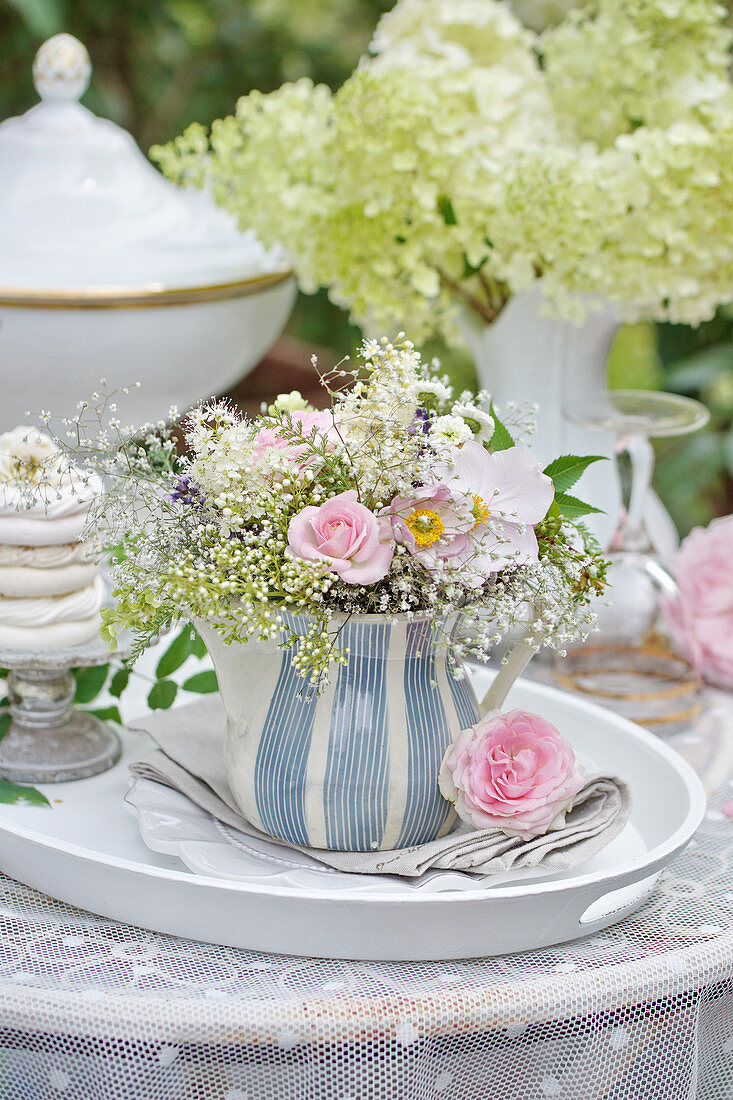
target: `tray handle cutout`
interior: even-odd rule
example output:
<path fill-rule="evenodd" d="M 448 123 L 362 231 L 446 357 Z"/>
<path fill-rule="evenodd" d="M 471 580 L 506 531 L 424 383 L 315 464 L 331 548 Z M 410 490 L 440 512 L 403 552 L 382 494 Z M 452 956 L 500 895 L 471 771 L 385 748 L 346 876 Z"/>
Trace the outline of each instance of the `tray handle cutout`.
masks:
<path fill-rule="evenodd" d="M 630 909 L 645 900 L 662 872 L 658 871 L 652 875 L 602 895 L 591 903 L 580 916 L 579 921 L 581 925 L 592 924 L 600 920 L 604 920 L 614 913 L 626 909 Z"/>

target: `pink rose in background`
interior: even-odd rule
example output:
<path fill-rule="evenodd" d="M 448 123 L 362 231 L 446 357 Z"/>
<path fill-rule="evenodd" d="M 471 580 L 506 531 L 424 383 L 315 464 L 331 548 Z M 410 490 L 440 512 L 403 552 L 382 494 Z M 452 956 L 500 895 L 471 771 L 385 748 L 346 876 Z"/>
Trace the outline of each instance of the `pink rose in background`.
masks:
<path fill-rule="evenodd" d="M 467 532 L 472 528 L 474 521 L 471 511 L 473 501 L 461 493 L 455 498 L 444 484 L 436 484 L 417 488 L 408 496 L 396 496 L 381 514 L 388 517 L 396 540 L 407 547 L 408 551 L 429 569 L 438 567 L 440 560 L 451 557 L 465 550 L 467 543 Z"/>
<path fill-rule="evenodd" d="M 308 411 L 296 410 L 289 414 L 292 426 L 295 431 L 300 427 L 305 438 L 311 437 L 314 427 L 324 438 L 331 447 L 338 436 L 335 420 L 331 411 Z M 260 429 L 255 438 L 255 451 L 260 454 L 271 448 L 275 448 L 289 458 L 298 459 L 307 454 L 310 448 L 306 443 L 291 442 L 283 433 L 283 427 L 278 425 L 274 427 Z"/>
<path fill-rule="evenodd" d="M 672 564 L 672 571 L 680 588 L 681 598 L 676 604 L 668 603 L 665 609 L 675 642 L 710 683 L 728 689 L 733 689 L 733 515 L 712 521 L 707 528 L 695 528 L 683 541 Z"/>
<path fill-rule="evenodd" d="M 448 750 L 442 762 L 439 779 L 440 789 L 445 798 L 454 803 L 459 818 L 478 829 L 498 828 L 509 834 L 528 840 L 547 832 L 558 815 L 562 815 L 586 782 L 577 767 L 571 746 L 553 725 L 539 715 L 518 710 L 505 713 L 493 712 L 462 732 Z"/>
<path fill-rule="evenodd" d="M 394 555 L 391 527 L 387 519 L 380 519 L 358 502 L 356 490 L 349 490 L 327 500 L 322 506 L 306 506 L 290 522 L 288 529 L 288 542 L 291 552 L 297 557 L 313 561 L 324 560 L 328 562 L 332 571 L 338 574 L 345 583 L 367 585 L 375 583 L 387 575 Z"/>

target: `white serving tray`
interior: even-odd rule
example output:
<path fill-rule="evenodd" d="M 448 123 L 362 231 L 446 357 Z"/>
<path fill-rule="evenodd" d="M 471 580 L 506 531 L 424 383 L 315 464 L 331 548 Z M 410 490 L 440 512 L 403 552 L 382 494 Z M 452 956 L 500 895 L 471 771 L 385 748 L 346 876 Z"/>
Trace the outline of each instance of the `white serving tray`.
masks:
<path fill-rule="evenodd" d="M 577 752 L 606 773 L 619 775 L 630 784 L 633 802 L 631 822 L 606 850 L 574 871 L 558 874 L 518 871 L 483 879 L 452 872 L 434 872 L 418 880 L 346 875 L 318 868 L 282 848 L 233 845 L 220 827 L 173 792 L 156 793 L 138 783 L 131 796 L 146 839 L 158 852 L 143 842 L 136 818 L 124 810 L 123 797 L 130 784 L 126 764 L 150 747 L 144 735 L 126 733 L 123 760 L 107 774 L 76 782 L 42 787 L 54 809 L 0 804 L 0 870 L 71 905 L 154 930 L 230 946 L 293 954 L 360 959 L 433 959 L 462 958 L 532 949 L 588 935 L 627 916 L 649 895 L 663 867 L 686 845 L 703 817 L 706 796 L 696 775 L 677 753 L 643 729 L 579 698 L 532 682 L 518 681 L 506 705 L 541 712 L 569 738 Z M 490 674 L 482 671 L 477 678 L 477 692 L 486 687 Z"/>

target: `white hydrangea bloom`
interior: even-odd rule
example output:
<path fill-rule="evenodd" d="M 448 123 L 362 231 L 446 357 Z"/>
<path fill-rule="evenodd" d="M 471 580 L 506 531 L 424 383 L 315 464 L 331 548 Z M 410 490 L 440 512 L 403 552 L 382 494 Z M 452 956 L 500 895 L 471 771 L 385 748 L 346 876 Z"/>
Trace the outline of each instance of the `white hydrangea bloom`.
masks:
<path fill-rule="evenodd" d="M 536 32 L 540 32 L 561 22 L 573 7 L 583 6 L 575 0 L 511 0 L 511 6 L 514 12 L 525 26 Z"/>
<path fill-rule="evenodd" d="M 369 64 L 376 68 L 414 66 L 429 66 L 434 73 L 473 67 L 499 67 L 531 77 L 537 71 L 532 51 L 534 36 L 522 24 L 507 5 L 496 0 L 398 0 L 394 7 L 380 18 L 369 51 L 376 56 Z"/>
<path fill-rule="evenodd" d="M 394 331 L 408 318 L 416 342 L 437 331 L 454 338 L 459 304 L 491 324 L 511 296 L 543 279 L 543 291 L 556 313 L 577 321 L 602 300 L 616 302 L 623 316 L 700 322 L 733 297 L 733 94 L 729 72 L 731 34 L 722 7 L 711 0 L 595 0 L 570 9 L 560 23 L 536 37 L 502 0 L 400 0 L 378 25 L 370 56 L 336 94 L 303 80 L 266 95 L 254 92 L 239 101 L 236 116 L 214 123 L 210 136 L 198 125 L 157 154 L 166 172 L 181 183 L 203 185 L 268 245 L 285 242 L 304 290 L 327 287 L 331 298 L 369 331 Z M 410 411 L 403 399 L 395 416 L 405 418 Z"/>

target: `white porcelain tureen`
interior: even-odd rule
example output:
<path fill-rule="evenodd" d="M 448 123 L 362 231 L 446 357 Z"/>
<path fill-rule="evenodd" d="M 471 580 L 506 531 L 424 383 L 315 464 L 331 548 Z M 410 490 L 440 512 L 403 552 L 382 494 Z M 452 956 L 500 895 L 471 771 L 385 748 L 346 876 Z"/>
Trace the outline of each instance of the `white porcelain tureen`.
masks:
<path fill-rule="evenodd" d="M 96 117 L 77 101 L 88 85 L 92 69 L 85 47 L 72 36 L 63 33 L 47 41 L 37 53 L 33 72 L 41 102 L 22 116 L 0 123 L 0 373 L 3 395 L 0 405 L 0 431 L 24 420 L 26 410 L 68 414 L 106 378 L 109 388 L 141 382 L 119 411 L 127 422 L 164 417 L 172 403 L 183 409 L 202 397 L 222 392 L 256 364 L 283 328 L 294 299 L 294 282 L 284 256 L 265 250 L 252 234 L 240 234 L 232 219 L 204 194 L 175 188 L 148 163 L 129 134 L 109 121 Z"/>

